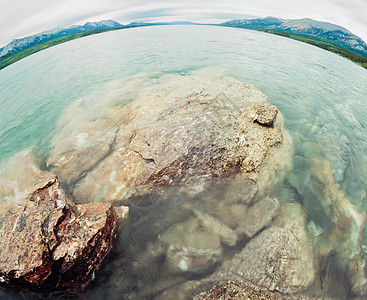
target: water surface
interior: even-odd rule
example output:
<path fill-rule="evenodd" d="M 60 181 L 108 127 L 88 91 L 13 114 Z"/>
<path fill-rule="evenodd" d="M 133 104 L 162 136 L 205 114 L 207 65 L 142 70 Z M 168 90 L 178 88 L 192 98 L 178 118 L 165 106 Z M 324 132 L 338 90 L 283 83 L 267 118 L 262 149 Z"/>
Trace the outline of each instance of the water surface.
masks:
<path fill-rule="evenodd" d="M 78 99 L 87 98 L 93 94 L 94 100 L 103 101 L 100 91 L 111 81 L 135 74 L 154 72 L 161 74 L 173 73 L 184 74 L 207 68 L 255 86 L 267 95 L 271 103 L 277 106 L 284 116 L 285 127 L 293 138 L 294 154 L 292 158 L 293 166 L 283 181 L 274 188 L 274 196 L 280 201 L 301 203 L 307 212 L 310 232 L 315 236 L 315 247 L 325 239 L 335 223 L 329 203 L 333 198 L 340 205 L 346 201 L 362 213 L 367 209 L 366 192 L 367 166 L 367 109 L 365 103 L 367 96 L 367 73 L 365 69 L 337 55 L 297 41 L 264 33 L 239 29 L 204 26 L 162 26 L 121 30 L 87 37 L 50 48 L 22 60 L 0 71 L 0 161 L 6 160 L 16 153 L 31 146 L 36 146 L 38 154 L 44 159 L 48 157 L 49 142 L 57 133 L 56 122 L 67 107 Z M 144 211 L 145 219 L 138 224 L 130 224 L 134 228 L 128 236 L 122 234 L 117 247 L 118 251 L 128 253 L 130 260 L 115 252 L 112 265 L 122 265 L 119 271 L 107 269 L 97 280 L 91 290 L 79 296 L 86 297 L 92 293 L 101 297 L 133 293 L 139 288 L 139 282 L 155 282 L 157 275 L 153 272 L 150 278 L 135 278 L 147 276 L 143 271 L 136 275 L 140 261 L 136 261 L 134 278 L 127 276 L 133 267 L 134 253 L 123 245 L 137 238 L 139 247 L 134 249 L 136 256 L 145 251 L 152 237 L 158 234 L 155 228 L 166 228 L 176 219 L 188 219 L 187 211 L 178 209 L 182 201 L 179 196 L 174 196 L 166 206 Z M 343 284 L 335 291 L 327 290 L 326 294 L 342 298 L 348 295 L 347 284 Z M 132 220 L 138 220 L 143 212 L 132 209 Z M 337 269 L 336 277 L 345 280 L 346 271 Z M 163 224 L 156 225 L 160 218 L 166 218 Z M 170 275 L 161 271 L 160 279 Z M 337 197 L 331 196 L 324 191 L 332 191 Z M 17 292 L 11 297 L 22 297 Z M 182 277 L 181 281 L 189 280 L 189 277 Z M 118 285 L 119 280 L 125 283 Z"/>

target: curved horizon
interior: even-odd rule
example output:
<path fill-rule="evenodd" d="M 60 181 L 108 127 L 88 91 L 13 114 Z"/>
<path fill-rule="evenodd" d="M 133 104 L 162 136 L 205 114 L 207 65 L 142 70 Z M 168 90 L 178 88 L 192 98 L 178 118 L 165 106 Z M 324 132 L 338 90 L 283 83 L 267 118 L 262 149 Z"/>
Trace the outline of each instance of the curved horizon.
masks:
<path fill-rule="evenodd" d="M 30 3 L 23 0 L 16 0 L 3 7 L 0 13 L 0 48 L 14 40 L 56 28 L 64 28 L 74 25 L 81 25 L 87 22 L 111 19 L 123 24 L 134 22 L 158 22 L 189 21 L 201 23 L 218 23 L 236 19 L 242 19 L 250 17 L 261 18 L 269 16 L 287 19 L 301 19 L 307 17 L 318 21 L 327 22 L 341 26 L 367 41 L 367 20 L 364 15 L 367 10 L 367 3 L 363 0 L 355 0 L 351 3 L 341 0 L 326 0 L 322 1 L 312 0 L 305 3 L 301 0 L 292 1 L 288 0 L 260 0 L 255 3 L 248 1 L 230 0 L 225 2 L 204 0 L 199 4 L 192 0 L 182 1 L 163 0 L 153 3 L 144 0 L 132 1 L 121 3 L 117 0 L 108 0 L 101 3 L 95 0 L 68 0 L 54 4 L 44 0 L 35 0 Z"/>

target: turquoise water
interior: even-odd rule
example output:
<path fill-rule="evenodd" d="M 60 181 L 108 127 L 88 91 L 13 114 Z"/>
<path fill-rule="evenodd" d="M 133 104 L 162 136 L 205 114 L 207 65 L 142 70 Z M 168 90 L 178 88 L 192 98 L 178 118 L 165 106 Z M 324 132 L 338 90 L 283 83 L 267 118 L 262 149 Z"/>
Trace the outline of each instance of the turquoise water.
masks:
<path fill-rule="evenodd" d="M 317 133 L 310 131 L 313 125 L 322 129 L 325 124 L 332 126 L 330 130 L 344 134 L 349 142 L 350 152 L 354 154 L 349 160 L 346 172 L 349 176 L 358 175 L 353 182 L 342 182 L 344 188 L 351 196 L 356 189 L 363 188 L 367 173 L 367 169 L 363 167 L 366 159 L 365 155 L 366 131 L 367 122 L 365 101 L 367 96 L 367 74 L 366 70 L 334 54 L 306 44 L 280 37 L 258 32 L 238 29 L 203 26 L 166 26 L 164 27 L 136 28 L 87 37 L 60 45 L 31 56 L 0 71 L 0 161 L 27 147 L 37 144 L 51 136 L 57 119 L 66 107 L 76 100 L 99 90 L 107 83 L 115 79 L 144 72 L 183 73 L 206 67 L 216 67 L 228 75 L 255 86 L 269 96 L 270 102 L 278 106 L 285 117 L 285 125 L 297 141 L 296 146 L 304 146 L 304 142 L 316 138 Z M 363 202 L 365 192 L 360 191 L 357 203 Z M 322 144 L 326 151 L 334 145 Z"/>
<path fill-rule="evenodd" d="M 5 160 L 21 150 L 36 145 L 42 155 L 47 156 L 48 142 L 55 134 L 56 122 L 64 110 L 72 103 L 102 89 L 108 82 L 131 75 L 148 72 L 173 73 L 185 74 L 199 69 L 210 68 L 255 86 L 267 95 L 271 103 L 277 106 L 284 116 L 285 127 L 292 135 L 294 147 L 293 167 L 280 187 L 274 189 L 275 196 L 284 201 L 299 201 L 304 206 L 309 218 L 311 231 L 322 232 L 317 234 L 316 242 L 320 244 L 335 222 L 331 214 L 325 190 L 335 188 L 343 195 L 339 197 L 347 200 L 361 212 L 367 210 L 367 105 L 367 70 L 339 56 L 300 42 L 264 33 L 238 29 L 206 26 L 164 26 L 122 30 L 86 37 L 51 48 L 26 58 L 0 71 L 0 161 Z"/>

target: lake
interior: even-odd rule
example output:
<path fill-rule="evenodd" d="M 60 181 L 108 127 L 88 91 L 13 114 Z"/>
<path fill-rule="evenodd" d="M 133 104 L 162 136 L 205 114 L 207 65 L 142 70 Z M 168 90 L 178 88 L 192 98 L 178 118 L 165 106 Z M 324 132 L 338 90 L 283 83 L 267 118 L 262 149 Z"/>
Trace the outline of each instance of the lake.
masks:
<path fill-rule="evenodd" d="M 284 118 L 284 126 L 293 139 L 292 167 L 271 192 L 282 203 L 299 203 L 307 214 L 307 229 L 312 240 L 320 277 L 329 277 L 329 283 L 325 285 L 320 282 L 313 285 L 320 293 L 333 298 L 348 298 L 350 294 L 347 271 L 348 261 L 355 259 L 355 255 L 344 249 L 356 246 L 348 239 L 359 229 L 361 236 L 358 246 L 363 257 L 367 242 L 367 232 L 362 228 L 353 228 L 338 235 L 337 241 L 330 237 L 337 224 L 342 223 L 343 208 L 348 215 L 359 214 L 362 219 L 367 208 L 367 105 L 367 73 L 365 69 L 337 55 L 304 43 L 265 33 L 240 29 L 211 26 L 157 26 L 119 30 L 82 38 L 53 47 L 28 57 L 0 71 L 0 161 L 4 164 L 17 153 L 34 145 L 40 160 L 46 161 L 50 154 L 50 142 L 60 131 L 56 124 L 68 107 L 80 99 L 90 99 L 102 103 L 111 91 L 111 83 L 128 76 L 153 73 L 156 78 L 168 74 L 189 74 L 199 71 L 222 74 L 254 86 L 267 95 L 270 103 L 278 107 Z M 159 234 L 151 228 L 145 232 L 158 219 L 172 213 L 177 205 L 167 205 L 166 212 L 151 210 L 151 218 L 138 225 L 128 224 L 137 236 L 145 231 L 144 238 L 134 237 L 139 245 L 134 251 L 124 245 L 131 242 L 132 236 L 121 232 L 115 252 L 110 259 L 110 265 L 101 270 L 91 288 L 80 294 L 78 298 L 87 299 L 92 295 L 99 299 L 106 298 L 116 299 L 129 294 L 128 299 L 139 299 L 144 293 L 144 284 L 160 286 L 168 276 L 178 277 L 180 283 L 199 278 L 194 276 L 161 272 L 146 278 L 143 271 L 137 271 L 136 265 L 140 264 L 138 255 L 144 252 L 151 237 Z M 3 294 L 15 299 L 26 297 L 21 291 L 5 290 Z M 159 300 L 161 291 L 157 290 L 151 297 Z M 139 214 L 132 209 L 132 216 Z M 328 255 L 323 254 L 329 246 Z"/>

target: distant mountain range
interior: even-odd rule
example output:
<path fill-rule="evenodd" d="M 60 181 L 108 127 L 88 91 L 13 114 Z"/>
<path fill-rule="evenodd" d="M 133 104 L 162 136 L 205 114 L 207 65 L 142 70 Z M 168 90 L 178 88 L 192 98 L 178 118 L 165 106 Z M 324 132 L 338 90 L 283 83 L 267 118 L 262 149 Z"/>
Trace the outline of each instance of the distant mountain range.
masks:
<path fill-rule="evenodd" d="M 42 32 L 34 35 L 19 39 L 15 39 L 4 47 L 0 49 L 0 57 L 17 52 L 35 45 L 51 40 L 56 38 L 73 34 L 79 32 L 83 31 L 100 29 L 125 27 L 125 26 L 115 21 L 111 20 L 105 20 L 98 22 L 89 22 L 82 25 L 74 25 L 70 27 L 66 28 L 56 28 L 52 30 Z"/>
<path fill-rule="evenodd" d="M 238 20 L 233 20 L 220 24 L 224 26 L 261 30 L 274 30 L 292 33 L 311 37 L 335 44 L 354 52 L 355 53 L 367 57 L 367 44 L 359 37 L 355 35 L 348 30 L 340 26 L 330 23 L 316 21 L 308 18 L 298 19 L 283 19 L 271 17 L 265 17 L 267 18 L 262 18 Z"/>
<path fill-rule="evenodd" d="M 52 30 L 46 31 L 23 38 L 19 39 L 15 39 L 4 47 L 0 49 L 0 57 L 2 57 L 25 49 L 50 40 L 80 32 L 84 31 L 100 29 L 132 27 L 154 25 L 175 25 L 196 24 L 192 22 L 180 22 L 182 21 L 174 22 L 146 23 L 138 23 L 134 22 L 127 25 L 123 25 L 115 21 L 111 20 L 104 20 L 99 22 L 89 22 L 82 25 L 74 25 L 70 27 L 66 28 L 56 28 Z"/>
<path fill-rule="evenodd" d="M 308 18 L 300 19 L 283 19 L 271 17 L 260 18 L 237 20 L 232 20 L 218 25 L 259 30 L 274 30 L 308 36 L 332 43 L 340 46 L 362 56 L 367 57 L 367 44 L 360 38 L 341 26 L 325 22 L 316 21 Z M 171 22 L 149 23 L 138 23 L 134 22 L 127 25 L 123 25 L 113 20 L 105 20 L 98 22 L 89 22 L 82 25 L 76 25 L 66 28 L 58 28 L 40 33 L 27 37 L 13 40 L 11 43 L 0 49 L 0 58 L 4 57 L 22 50 L 63 36 L 67 36 L 75 33 L 92 30 L 114 29 L 139 26 L 160 25 L 167 25 L 198 24 L 191 22 Z"/>

